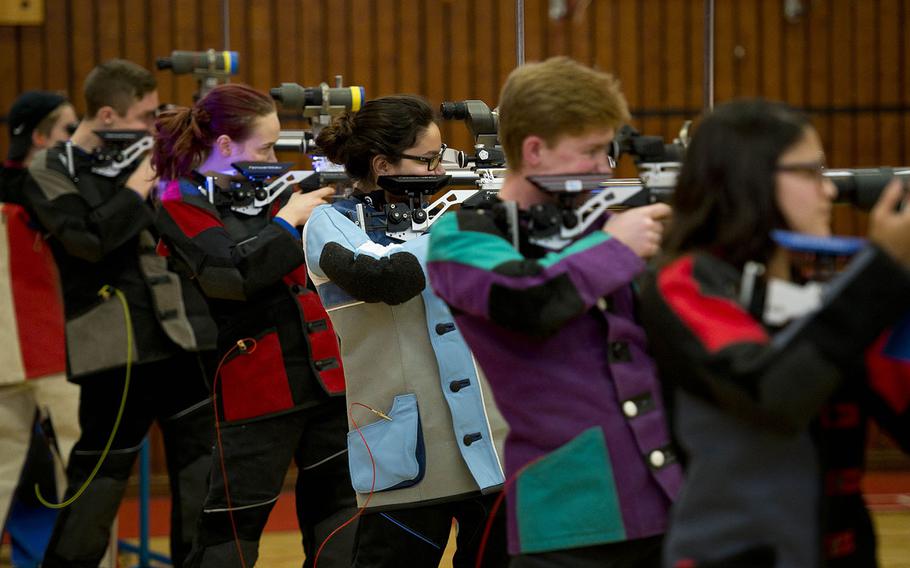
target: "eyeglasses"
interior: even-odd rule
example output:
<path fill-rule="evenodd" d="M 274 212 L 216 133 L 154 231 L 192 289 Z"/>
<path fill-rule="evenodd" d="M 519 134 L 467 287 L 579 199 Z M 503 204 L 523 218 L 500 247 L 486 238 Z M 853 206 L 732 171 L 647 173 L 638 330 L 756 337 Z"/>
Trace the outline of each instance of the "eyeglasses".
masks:
<path fill-rule="evenodd" d="M 399 154 L 399 158 L 402 158 L 414 160 L 421 162 L 426 163 L 428 171 L 435 171 L 441 162 L 445 151 L 448 146 L 443 143 L 438 153 L 430 157 L 424 156 L 419 156 L 404 154 Z"/>
<path fill-rule="evenodd" d="M 811 177 L 818 181 L 824 180 L 824 175 L 827 169 L 826 163 L 820 162 L 810 162 L 808 163 L 780 164 L 775 167 L 775 171 L 780 172 L 796 173 Z"/>

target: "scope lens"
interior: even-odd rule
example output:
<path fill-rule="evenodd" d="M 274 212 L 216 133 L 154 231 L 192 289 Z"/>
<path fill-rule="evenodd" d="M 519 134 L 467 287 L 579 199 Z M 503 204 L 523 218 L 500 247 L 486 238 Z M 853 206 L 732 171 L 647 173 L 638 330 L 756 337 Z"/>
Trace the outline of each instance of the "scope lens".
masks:
<path fill-rule="evenodd" d="M 441 104 L 440 110 L 443 118 L 448 120 L 452 119 L 461 120 L 467 118 L 467 104 L 462 101 L 458 102 L 446 101 Z"/>

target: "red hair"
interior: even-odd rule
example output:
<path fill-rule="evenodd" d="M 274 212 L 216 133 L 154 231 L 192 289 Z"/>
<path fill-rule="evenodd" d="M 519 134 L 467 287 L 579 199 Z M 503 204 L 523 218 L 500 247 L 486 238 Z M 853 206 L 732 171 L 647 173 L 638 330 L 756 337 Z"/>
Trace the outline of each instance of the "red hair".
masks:
<path fill-rule="evenodd" d="M 155 144 L 151 159 L 153 167 L 161 180 L 172 180 L 189 175 L 193 169 L 203 162 L 215 141 L 220 135 L 227 135 L 233 140 L 241 142 L 247 139 L 253 124 L 257 118 L 276 112 L 274 103 L 268 95 L 242 84 L 226 84 L 217 86 L 190 108 L 183 107 L 167 111 L 161 114 L 156 123 Z"/>

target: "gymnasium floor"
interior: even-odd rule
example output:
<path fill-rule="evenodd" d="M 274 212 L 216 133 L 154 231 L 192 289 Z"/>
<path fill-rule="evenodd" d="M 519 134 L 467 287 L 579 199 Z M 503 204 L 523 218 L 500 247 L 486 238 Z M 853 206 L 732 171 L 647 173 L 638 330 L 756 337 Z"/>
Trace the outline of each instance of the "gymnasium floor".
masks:
<path fill-rule="evenodd" d="M 866 475 L 865 488 L 868 502 L 873 511 L 879 539 L 880 564 L 882 568 L 910 568 L 910 472 L 874 472 Z M 296 525 L 293 496 L 285 493 L 277 504 L 271 516 L 262 542 L 258 566 L 264 568 L 300 568 L 302 561 L 302 555 Z M 167 539 L 169 504 L 167 498 L 153 498 L 152 503 L 151 528 L 152 548 L 159 551 L 167 551 Z M 138 533 L 138 506 L 135 499 L 127 499 L 121 508 L 119 529 L 121 538 L 135 539 Z M 0 550 L 0 567 L 10 567 L 8 545 L 4 544 Z M 120 561 L 120 567 L 135 567 L 137 558 L 122 554 Z M 449 568 L 454 550 L 451 541 L 440 567 Z"/>
<path fill-rule="evenodd" d="M 866 475 L 864 485 L 868 502 L 873 509 L 880 545 L 880 563 L 882 568 L 910 568 L 910 472 L 873 472 Z M 294 512 L 294 500 L 290 494 L 285 494 L 279 501 L 270 518 L 261 547 L 259 566 L 266 568 L 299 568 L 303 562 Z M 138 528 L 135 522 L 135 502 L 130 502 L 122 509 L 120 531 L 122 535 L 135 535 Z M 162 499 L 160 505 L 165 508 L 161 515 L 153 515 L 152 534 L 166 534 L 167 502 Z M 450 543 L 440 567 L 450 568 L 454 547 Z M 166 538 L 155 539 L 154 547 L 166 551 Z M 124 566 L 131 566 L 135 564 L 120 563 Z M 161 526 L 156 526 L 156 517 Z"/>

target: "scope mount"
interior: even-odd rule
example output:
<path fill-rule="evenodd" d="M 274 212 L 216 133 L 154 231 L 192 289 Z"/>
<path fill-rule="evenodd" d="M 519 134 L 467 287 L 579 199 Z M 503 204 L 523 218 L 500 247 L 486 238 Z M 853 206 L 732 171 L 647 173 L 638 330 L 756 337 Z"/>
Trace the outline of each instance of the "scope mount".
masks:
<path fill-rule="evenodd" d="M 660 197 L 653 194 L 637 179 L 611 179 L 606 174 L 588 173 L 545 176 L 527 176 L 527 180 L 543 192 L 554 195 L 557 201 L 532 206 L 529 210 L 529 242 L 550 250 L 560 251 L 579 238 L 612 207 L 643 205 L 659 201 Z M 574 206 L 578 197 L 587 193 L 595 193 L 578 207 Z M 513 235 L 513 243 L 518 241 Z M 518 231 L 515 225 L 513 232 Z"/>
<path fill-rule="evenodd" d="M 443 189 L 450 183 L 452 176 L 379 176 L 377 183 L 381 188 L 395 195 L 408 197 L 408 202 L 387 203 L 382 207 L 385 218 L 385 232 L 388 237 L 403 241 L 409 241 L 427 232 L 432 224 L 452 207 L 461 203 L 477 193 L 477 189 L 450 189 L 432 203 L 424 203 L 424 197 L 434 195 Z M 363 204 L 357 204 L 356 208 L 357 224 L 364 230 L 371 225 L 366 218 L 374 216 L 368 214 Z"/>
<path fill-rule="evenodd" d="M 96 130 L 92 132 L 101 139 L 102 145 L 93 152 L 93 172 L 106 177 L 115 177 L 132 164 L 154 146 L 154 140 L 147 130 L 127 129 L 120 130 Z"/>
<path fill-rule="evenodd" d="M 245 161 L 230 164 L 237 170 L 239 177 L 231 180 L 227 191 L 231 197 L 231 209 L 244 214 L 252 216 L 258 215 L 287 189 L 303 182 L 316 173 L 311 171 L 288 170 L 293 164 L 289 162 L 282 163 Z M 207 177 L 204 191 L 209 201 L 214 204 L 216 193 L 226 191 L 216 186 L 212 177 Z M 267 183 L 270 178 L 272 182 Z"/>

